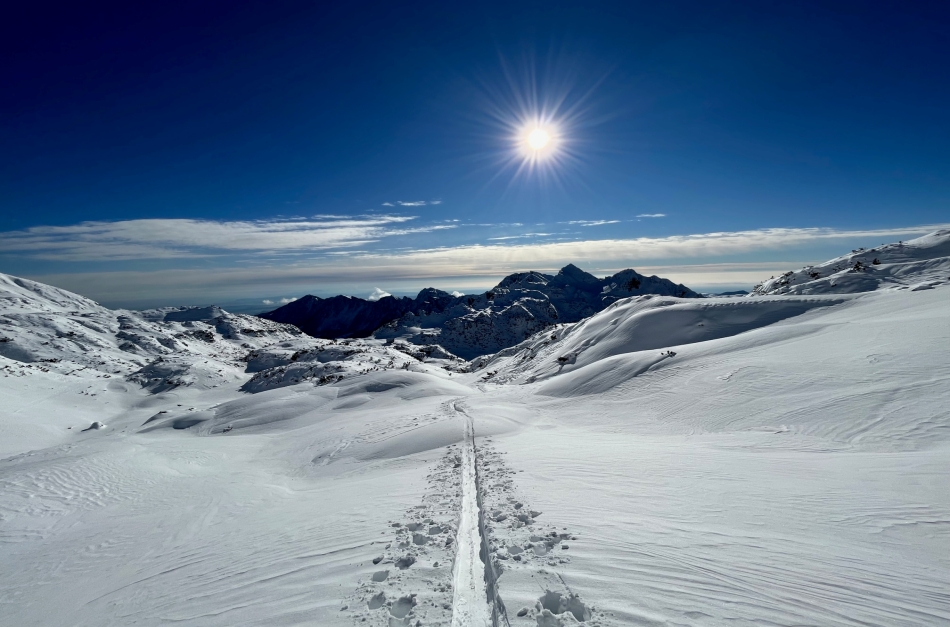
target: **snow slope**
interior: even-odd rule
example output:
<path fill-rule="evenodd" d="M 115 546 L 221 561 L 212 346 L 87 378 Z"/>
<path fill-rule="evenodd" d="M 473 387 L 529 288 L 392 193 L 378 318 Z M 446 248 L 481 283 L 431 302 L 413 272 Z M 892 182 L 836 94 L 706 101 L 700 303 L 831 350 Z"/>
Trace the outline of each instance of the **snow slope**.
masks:
<path fill-rule="evenodd" d="M 599 372 L 620 370 L 624 376 L 634 376 L 672 357 L 665 351 L 661 353 L 651 349 L 678 349 L 682 345 L 704 342 L 749 332 L 816 309 L 843 303 L 843 297 L 812 297 L 757 299 L 710 298 L 695 300 L 643 296 L 618 302 L 606 310 L 579 323 L 562 327 L 486 359 L 476 360 L 471 367 L 490 371 L 496 382 L 532 382 L 585 371 L 582 377 L 575 376 L 571 379 L 590 378 L 592 368 Z M 619 382 L 613 379 L 600 392 Z"/>
<path fill-rule="evenodd" d="M 914 290 L 927 289 L 950 282 L 950 230 L 941 230 L 904 243 L 900 242 L 869 249 L 860 249 L 818 265 L 788 272 L 778 277 L 774 277 L 754 287 L 752 295 L 788 294 L 861 293 L 883 288 L 910 289 Z"/>
<path fill-rule="evenodd" d="M 862 625 L 946 625 L 950 617 L 950 493 L 945 486 L 950 457 L 950 288 L 941 282 L 919 291 L 901 288 L 934 281 L 935 257 L 865 291 L 690 300 L 661 296 L 628 298 L 575 325 L 559 325 L 495 356 L 481 358 L 464 374 L 452 362 L 374 341 L 330 342 L 301 336 L 252 338 L 230 317 L 241 338 L 227 339 L 219 318 L 164 322 L 169 311 L 111 312 L 68 293 L 5 279 L 2 333 L 24 353 L 0 359 L 0 622 L 18 625 L 540 625 Z M 179 342 L 160 358 L 190 365 L 196 381 L 168 386 L 166 378 L 137 376 L 140 361 L 160 365 L 153 353 L 120 350 L 118 316 L 128 316 L 140 336 Z M 80 342 L 58 339 L 53 330 L 75 330 Z M 330 366 L 343 376 L 300 376 Z M 213 343 L 175 333 L 212 332 Z M 949 236 L 936 233 L 931 251 L 940 251 Z M 228 383 L 214 383 L 218 369 L 228 372 Z M 90 318 L 102 331 L 81 331 Z"/>
<path fill-rule="evenodd" d="M 128 409 L 128 397 L 148 405 L 148 395 L 178 396 L 187 388 L 206 391 L 219 390 L 232 397 L 236 388 L 256 392 L 306 381 L 325 383 L 368 372 L 390 369 L 426 371 L 457 362 L 447 354 L 398 343 L 384 347 L 382 342 L 357 340 L 338 343 L 304 336 L 297 327 L 246 315 L 231 314 L 217 307 L 165 308 L 144 311 L 110 310 L 84 297 L 25 279 L 0 274 L 0 374 L 18 379 L 29 392 L 24 399 L 15 386 L 3 398 L 10 410 L 0 413 L 0 455 L 64 441 L 63 427 L 84 428 L 96 420 L 109 426 L 114 411 L 121 413 Z M 35 395 L 72 399 L 67 412 L 48 412 Z M 102 401 L 92 415 L 79 410 L 85 402 L 97 406 L 94 398 Z M 76 423 L 76 416 L 91 417 L 85 424 Z M 22 437 L 31 432 L 35 439 Z"/>

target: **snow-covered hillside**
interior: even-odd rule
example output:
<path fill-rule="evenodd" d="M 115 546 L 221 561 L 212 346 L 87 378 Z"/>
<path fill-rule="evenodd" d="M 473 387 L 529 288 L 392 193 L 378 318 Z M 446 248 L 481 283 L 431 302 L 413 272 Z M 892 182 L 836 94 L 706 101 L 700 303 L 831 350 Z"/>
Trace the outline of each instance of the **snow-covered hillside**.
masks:
<path fill-rule="evenodd" d="M 531 383 L 593 367 L 599 371 L 613 373 L 601 390 L 612 387 L 625 378 L 633 377 L 676 356 L 669 353 L 683 345 L 702 343 L 750 332 L 793 318 L 800 329 L 804 321 L 798 317 L 814 309 L 839 304 L 847 300 L 840 296 L 756 299 L 714 298 L 695 300 L 642 296 L 617 302 L 604 311 L 577 324 L 559 327 L 492 356 L 474 360 L 471 369 L 489 371 L 495 382 Z"/>
<path fill-rule="evenodd" d="M 143 311 L 111 310 L 81 296 L 29 280 L 0 274 L 0 373 L 9 378 L 41 373 L 58 378 L 77 394 L 96 397 L 98 381 L 109 380 L 111 387 L 124 390 L 141 388 L 144 393 L 179 393 L 183 388 L 259 391 L 306 381 L 322 384 L 373 371 L 396 369 L 424 371 L 458 363 L 458 359 L 434 349 L 428 350 L 401 342 L 386 346 L 380 341 L 348 340 L 340 343 L 307 337 L 297 327 L 246 315 L 229 313 L 217 307 L 170 307 Z M 36 424 L 11 427 L 0 420 L 0 455 L 14 438 L 7 428 L 22 429 L 40 434 L 47 430 Z M 111 420 L 111 411 L 96 421 L 106 423 Z M 49 416 L 58 425 L 65 416 Z M 35 442 L 55 443 L 62 438 Z"/>
<path fill-rule="evenodd" d="M 950 230 L 942 230 L 910 241 L 891 244 L 869 249 L 856 249 L 850 253 L 815 266 L 810 266 L 774 277 L 754 287 L 753 295 L 792 294 L 860 293 L 887 287 L 916 290 L 927 289 L 950 282 Z"/>
<path fill-rule="evenodd" d="M 945 267 L 950 232 L 876 250 L 875 283 L 862 292 L 845 280 L 773 286 L 755 296 L 687 299 L 663 294 L 623 298 L 576 324 L 559 323 L 495 355 L 480 356 L 466 367 L 436 348 L 379 340 L 317 340 L 282 325 L 209 308 L 112 311 L 68 292 L 7 276 L 0 282 L 0 485 L 0 623 L 15 625 L 214 625 L 537 626 L 706 625 L 936 626 L 950 624 L 950 490 L 945 489 L 950 457 L 950 293 Z"/>

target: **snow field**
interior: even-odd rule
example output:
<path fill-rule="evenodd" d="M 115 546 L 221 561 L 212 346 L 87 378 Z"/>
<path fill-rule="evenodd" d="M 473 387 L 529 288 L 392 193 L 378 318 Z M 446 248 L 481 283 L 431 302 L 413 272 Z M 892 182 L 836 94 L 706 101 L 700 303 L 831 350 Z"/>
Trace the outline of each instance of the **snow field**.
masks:
<path fill-rule="evenodd" d="M 576 325 L 560 325 L 489 358 L 472 361 L 473 373 L 450 371 L 374 340 L 340 344 L 305 338 L 269 321 L 259 327 L 224 312 L 175 309 L 116 313 L 59 289 L 0 276 L 0 493 L 0 622 L 16 625 L 365 625 L 393 627 L 465 624 L 545 627 L 639 625 L 936 626 L 950 623 L 950 410 L 950 273 L 943 247 L 950 234 L 939 234 L 889 249 L 872 271 L 839 271 L 874 291 L 838 294 L 803 279 L 799 293 L 729 299 L 630 298 Z"/>

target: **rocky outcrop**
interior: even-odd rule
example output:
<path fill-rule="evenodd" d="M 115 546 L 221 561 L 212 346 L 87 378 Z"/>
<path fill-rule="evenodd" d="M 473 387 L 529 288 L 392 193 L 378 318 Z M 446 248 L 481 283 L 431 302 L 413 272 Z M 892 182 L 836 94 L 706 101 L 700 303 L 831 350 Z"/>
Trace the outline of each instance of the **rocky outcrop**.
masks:
<path fill-rule="evenodd" d="M 572 265 L 567 265 L 554 276 L 538 272 L 515 273 L 506 277 L 492 289 L 482 294 L 457 297 L 441 311 L 426 313 L 410 312 L 376 331 L 375 336 L 382 338 L 400 338 L 416 344 L 438 344 L 454 354 L 467 359 L 498 351 L 521 342 L 532 335 L 554 324 L 576 322 L 597 313 L 618 300 L 632 296 L 651 294 L 689 298 L 701 298 L 699 294 L 682 285 L 654 276 L 646 277 L 630 269 L 600 279 Z"/>
<path fill-rule="evenodd" d="M 310 336 L 327 339 L 368 337 L 379 327 L 408 313 L 424 315 L 441 311 L 454 299 L 452 295 L 437 289 L 428 288 L 421 291 L 416 298 L 386 296 L 375 301 L 347 296 L 337 296 L 326 298 L 308 295 L 272 311 L 258 315 L 265 319 L 294 325 Z"/>

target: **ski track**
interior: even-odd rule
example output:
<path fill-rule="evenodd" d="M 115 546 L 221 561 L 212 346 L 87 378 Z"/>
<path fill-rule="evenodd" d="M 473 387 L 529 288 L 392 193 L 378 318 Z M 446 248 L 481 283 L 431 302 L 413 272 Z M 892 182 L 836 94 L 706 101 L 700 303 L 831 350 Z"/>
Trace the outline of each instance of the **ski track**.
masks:
<path fill-rule="evenodd" d="M 453 408 L 463 418 L 465 435 L 462 450 L 462 496 L 460 518 L 456 545 L 457 550 L 453 573 L 454 597 L 452 627 L 496 627 L 492 611 L 489 606 L 485 579 L 486 567 L 482 557 L 484 542 L 481 533 L 481 516 L 476 461 L 474 426 L 471 416 L 459 409 L 457 404 L 453 403 Z"/>

